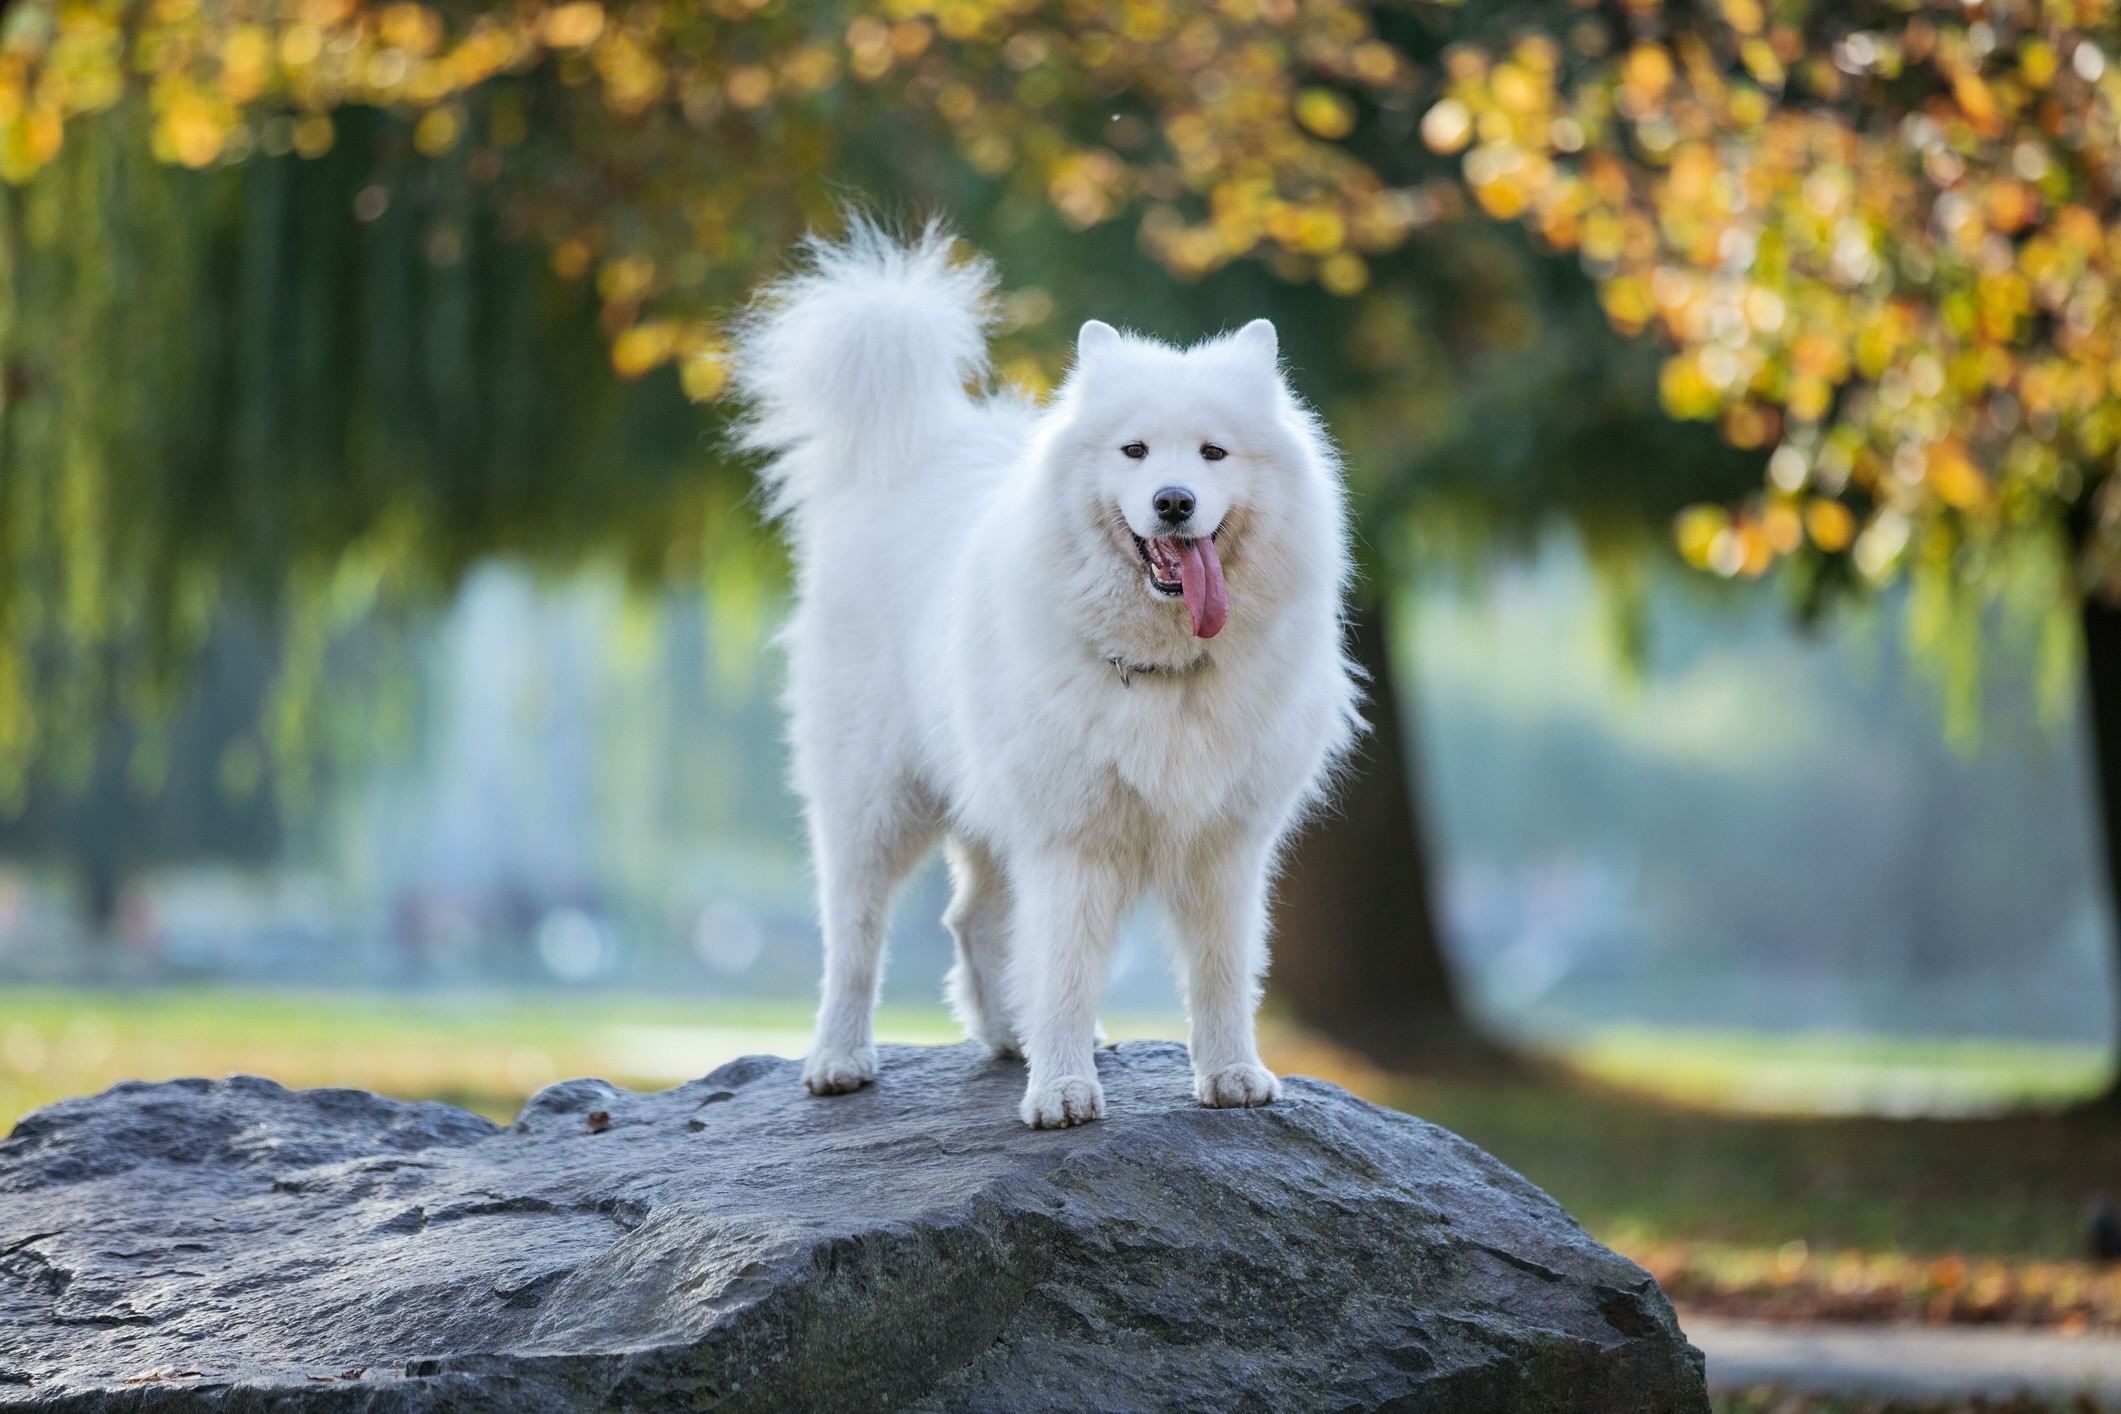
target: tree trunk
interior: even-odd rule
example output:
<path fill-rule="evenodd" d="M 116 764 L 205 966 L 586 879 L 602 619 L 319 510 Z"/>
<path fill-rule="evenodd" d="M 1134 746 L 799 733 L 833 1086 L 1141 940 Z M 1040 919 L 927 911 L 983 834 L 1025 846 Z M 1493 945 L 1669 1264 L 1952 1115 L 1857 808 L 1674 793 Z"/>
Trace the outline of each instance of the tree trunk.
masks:
<path fill-rule="evenodd" d="M 1389 1066 L 1450 1070 L 1492 1066 L 1503 1055 L 1468 1022 L 1440 942 L 1429 864 L 1403 731 L 1404 715 L 1389 661 L 1389 635 L 1382 606 L 1359 611 L 1351 622 L 1353 655 L 1370 677 L 1366 715 L 1370 722 L 1329 809 L 1309 824 L 1291 848 L 1279 881 L 1269 996 L 1300 1022 Z"/>
<path fill-rule="evenodd" d="M 2106 865 L 2109 897 L 2121 902 L 2121 609 L 2092 591 L 2086 593 L 2081 611 L 2085 648 L 2085 669 L 2096 798 L 2100 818 L 2102 855 Z M 2121 1074 L 2116 1075 L 2100 1105 L 2121 1110 Z M 2116 980 L 2121 983 L 2121 957 L 2116 960 Z M 2121 1015 L 2121 996 L 2117 996 L 2117 1015 Z M 2117 919 L 2121 919 L 2121 906 L 2116 906 Z"/>

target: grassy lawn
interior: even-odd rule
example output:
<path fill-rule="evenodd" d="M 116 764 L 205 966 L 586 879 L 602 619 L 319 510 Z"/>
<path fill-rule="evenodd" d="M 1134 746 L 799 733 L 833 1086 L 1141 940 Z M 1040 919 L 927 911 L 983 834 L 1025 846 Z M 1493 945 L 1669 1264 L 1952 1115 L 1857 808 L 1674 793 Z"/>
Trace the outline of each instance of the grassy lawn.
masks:
<path fill-rule="evenodd" d="M 1621 1027 L 1600 1028 L 1567 1047 L 1566 1062 L 1586 1076 L 1625 1090 L 1658 1095 L 1691 1107 L 1764 1114 L 1965 1117 L 2068 1106 L 2102 1090 L 2113 1066 L 2107 1047 L 1964 1038 L 1927 1038 L 1818 1033 L 1772 1034 Z"/>
<path fill-rule="evenodd" d="M 1308 1038 L 1267 1032 L 1280 1067 L 1333 1079 L 1373 1100 L 1423 1116 L 1489 1149 L 1563 1202 L 1596 1236 L 1632 1253 L 1679 1241 L 1781 1251 L 1798 1242 L 1817 1255 L 1848 1249 L 1916 1256 L 2053 1262 L 2081 1256 L 2085 1201 L 2104 1191 L 2121 1201 L 2121 1120 L 2052 1109 L 2097 1094 L 2108 1072 L 2105 1056 L 2078 1048 L 1869 1038 L 1775 1037 L 1629 1031 L 1589 1037 L 1544 1074 L 1513 1081 L 1438 1080 L 1382 1074 Z M 1822 1108 L 1844 1107 L 1851 1092 L 1945 1096 L 1940 1108 L 2007 1108 L 1998 1115 L 1900 1119 L 1800 1112 L 1807 1073 L 1821 1082 L 1810 1095 Z M 1727 1078 L 1747 1066 L 1780 1073 L 1751 1092 L 1763 1113 L 1738 1109 Z"/>
<path fill-rule="evenodd" d="M 2092 1194 L 2121 1187 L 2121 1125 L 2110 1120 L 2039 1114 L 1983 1119 L 1899 1119 L 1738 1115 L 1685 1109 L 1598 1085 L 1445 1085 L 1402 1080 L 1379 1098 L 1466 1135 L 1553 1193 L 1596 1234 L 1627 1249 L 1680 1239 L 1775 1247 L 1801 1241 L 1816 1250 L 1855 1248 L 1922 1255 L 2057 1260 L 2076 1258 L 2083 1248 L 2083 1207 Z"/>
<path fill-rule="evenodd" d="M 1269 1060 L 1282 1070 L 1319 1075 L 1467 1135 L 1549 1190 L 1598 1236 L 1643 1259 L 1671 1255 L 1786 1286 L 1845 1252 L 1967 1262 L 2058 1263 L 2080 1256 L 2083 1206 L 2092 1193 L 2121 1190 L 2121 1122 L 2078 1115 L 2027 1113 L 1990 1118 L 1893 1119 L 1716 1110 L 1705 1105 L 1846 1108 L 1852 1095 L 1923 1096 L 1943 1110 L 2024 1103 L 2053 1105 L 2096 1089 L 2106 1073 L 2103 1054 L 2060 1047 L 1630 1032 L 1593 1036 L 1570 1054 L 1575 1070 L 1512 1083 L 1443 1082 L 1385 1075 L 1314 1039 L 1268 1025 Z M 506 1121 L 530 1091 L 557 1078 L 591 1073 L 643 1089 L 672 1084 L 746 1052 L 801 1053 L 808 1019 L 802 1006 L 551 993 L 413 996 L 224 990 L 116 992 L 14 990 L 0 995 L 0 1124 L 55 1098 L 94 1091 L 116 1080 L 249 1071 L 295 1086 L 356 1085 L 407 1098 L 440 1098 Z M 883 1040 L 952 1042 L 958 1033 L 940 1008 L 884 1012 Z M 1182 1034 L 1175 1017 L 1106 1018 L 1114 1036 Z"/>
<path fill-rule="evenodd" d="M 702 1074 L 727 1060 L 755 1052 L 799 1057 L 808 1041 L 809 1011 L 804 1004 L 555 993 L 413 995 L 218 989 L 118 992 L 10 988 L 0 992 L 0 1127 L 57 1098 L 95 1092 L 117 1081 L 242 1072 L 266 1076 L 291 1087 L 358 1086 L 401 1098 L 446 1100 L 503 1122 L 512 1119 L 527 1095 L 554 1080 L 591 1074 L 636 1088 L 661 1088 Z M 877 1020 L 881 1041 L 950 1044 L 963 1036 L 940 1007 L 884 1009 Z M 1115 1037 L 1175 1034 L 1168 1018 L 1106 1018 Z"/>

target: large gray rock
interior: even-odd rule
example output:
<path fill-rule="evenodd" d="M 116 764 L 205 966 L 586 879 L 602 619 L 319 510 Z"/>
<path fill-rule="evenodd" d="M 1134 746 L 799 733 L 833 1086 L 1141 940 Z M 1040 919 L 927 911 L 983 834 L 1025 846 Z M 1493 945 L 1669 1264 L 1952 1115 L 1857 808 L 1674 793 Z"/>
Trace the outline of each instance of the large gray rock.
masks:
<path fill-rule="evenodd" d="M 662 1094 L 634 1094 L 591 1079 L 548 1087 L 507 1130 L 456 1109 L 339 1090 L 292 1092 L 257 1078 L 127 1085 L 31 1114 L 0 1147 L 0 1406 L 61 1410 L 548 1410 L 1299 1411 L 1707 1411 L 1701 1363 L 1649 1276 L 1594 1242 L 1546 1195 L 1453 1134 L 1312 1080 L 1290 1080 L 1281 1104 L 1247 1112 L 1196 1108 L 1182 1047 L 1134 1042 L 1099 1053 L 1111 1118 L 1073 1131 L 1030 1132 L 1015 1117 L 1022 1069 L 989 1061 L 975 1048 L 885 1048 L 880 1082 L 850 1097 L 808 1098 L 792 1062 L 754 1057 Z"/>

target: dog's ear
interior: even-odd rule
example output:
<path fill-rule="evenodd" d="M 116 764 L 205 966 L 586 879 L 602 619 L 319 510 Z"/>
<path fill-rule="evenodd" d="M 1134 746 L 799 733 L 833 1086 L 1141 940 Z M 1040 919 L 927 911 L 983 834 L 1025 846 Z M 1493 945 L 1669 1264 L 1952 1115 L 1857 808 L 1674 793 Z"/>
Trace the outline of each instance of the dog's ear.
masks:
<path fill-rule="evenodd" d="M 1235 350 L 1249 358 L 1264 364 L 1269 371 L 1278 371 L 1278 337 L 1272 321 L 1262 318 L 1249 321 L 1233 338 L 1232 345 Z"/>
<path fill-rule="evenodd" d="M 1102 321 L 1093 319 L 1085 322 L 1079 330 L 1076 353 L 1076 365 L 1081 367 L 1117 351 L 1121 343 L 1121 336 L 1114 327 Z"/>

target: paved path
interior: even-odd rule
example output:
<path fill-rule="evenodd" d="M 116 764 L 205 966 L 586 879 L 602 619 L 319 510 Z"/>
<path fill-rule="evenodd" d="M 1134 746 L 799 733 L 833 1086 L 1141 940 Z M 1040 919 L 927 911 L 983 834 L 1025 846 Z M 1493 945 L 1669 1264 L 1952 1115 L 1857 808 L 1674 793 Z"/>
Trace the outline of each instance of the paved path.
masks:
<path fill-rule="evenodd" d="M 1777 1383 L 1803 1393 L 1940 1395 L 2090 1392 L 2104 1398 L 2121 1398 L 2121 1339 L 2111 1335 L 2064 1336 L 2041 1330 L 1977 1326 L 1802 1325 L 1740 1322 L 1681 1312 L 1681 1324 L 1689 1339 L 1707 1354 L 1710 1386 L 1721 1390 Z"/>

